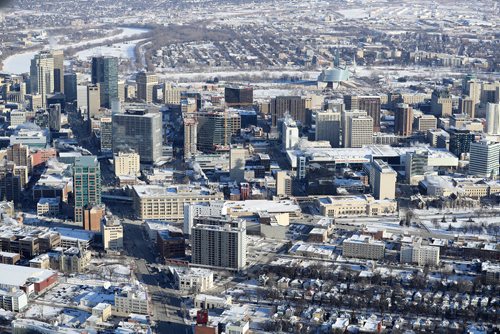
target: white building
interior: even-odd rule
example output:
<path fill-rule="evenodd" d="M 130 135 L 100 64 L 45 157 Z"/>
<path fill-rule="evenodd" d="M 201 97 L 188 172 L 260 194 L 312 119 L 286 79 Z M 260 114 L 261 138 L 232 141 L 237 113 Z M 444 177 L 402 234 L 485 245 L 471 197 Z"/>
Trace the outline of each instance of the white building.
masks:
<path fill-rule="evenodd" d="M 486 131 L 488 134 L 495 135 L 499 135 L 500 133 L 500 103 L 488 103 L 486 113 Z"/>
<path fill-rule="evenodd" d="M 211 216 L 216 217 L 222 215 L 222 210 L 224 206 L 224 201 L 209 201 L 211 202 L 190 203 L 184 204 L 184 218 L 183 233 L 187 235 L 191 235 L 191 230 L 193 223 L 194 218 L 201 216 Z"/>
<path fill-rule="evenodd" d="M 359 235 L 355 235 L 350 238 L 345 240 L 344 240 L 342 245 L 343 249 L 343 256 L 348 257 L 360 258 L 365 259 L 372 259 L 376 260 L 384 258 L 385 250 L 385 243 L 381 241 L 375 241 L 371 236 Z"/>
<path fill-rule="evenodd" d="M 176 288 L 182 292 L 187 294 L 192 293 L 199 293 L 204 292 L 213 288 L 214 286 L 213 277 L 213 273 L 211 270 L 200 268 L 177 268 L 169 267 L 173 274 L 176 284 Z"/>
<path fill-rule="evenodd" d="M 470 153 L 469 174 L 484 177 L 488 177 L 492 176 L 495 177 L 499 174 L 499 170 L 500 164 L 499 165 L 500 153 L 500 143 L 491 142 L 484 140 L 478 142 L 474 142 L 470 144 Z"/>
<path fill-rule="evenodd" d="M 202 308 L 209 309 L 221 309 L 228 308 L 232 303 L 232 299 L 230 295 L 227 295 L 223 297 L 209 295 L 203 294 L 198 294 L 194 299 L 194 304 L 195 308 L 202 309 Z"/>
<path fill-rule="evenodd" d="M 285 117 L 285 118 L 283 122 L 282 131 L 282 142 L 283 148 L 284 150 L 288 150 L 293 148 L 298 144 L 299 140 L 299 131 L 296 122 L 289 116 Z"/>
<path fill-rule="evenodd" d="M 117 152 L 119 153 L 114 155 L 114 172 L 117 177 L 122 176 L 136 176 L 140 175 L 140 157 L 137 153 L 133 152 L 126 153 L 124 152 Z"/>
<path fill-rule="evenodd" d="M 401 246 L 400 257 L 400 262 L 405 263 L 415 263 L 421 266 L 427 265 L 436 266 L 440 263 L 440 248 L 436 246 L 421 245 L 420 241 L 415 243 Z"/>
<path fill-rule="evenodd" d="M 28 305 L 28 298 L 25 292 L 19 289 L 13 288 L 7 290 L 0 290 L 0 307 L 7 311 L 19 312 L 25 309 Z"/>
<path fill-rule="evenodd" d="M 104 218 L 101 223 L 101 231 L 103 239 L 103 248 L 106 250 L 119 250 L 123 249 L 123 227 L 119 220 L 113 219 Z"/>
<path fill-rule="evenodd" d="M 59 214 L 60 201 L 59 197 L 55 197 L 57 198 L 40 198 L 40 199 L 37 204 L 37 215 L 40 216 L 55 216 Z"/>
<path fill-rule="evenodd" d="M 113 309 L 113 313 L 118 316 L 128 316 L 132 313 L 139 314 L 149 314 L 149 303 L 147 294 L 145 291 L 139 290 L 132 291 L 131 289 L 127 291 L 123 291 L 115 294 L 115 304 Z"/>
<path fill-rule="evenodd" d="M 391 200 L 395 199 L 396 186 L 397 172 L 384 161 L 382 160 L 376 159 L 372 161 L 370 171 L 370 183 L 372 187 L 372 191 L 375 198 L 380 200 L 387 199 Z"/>

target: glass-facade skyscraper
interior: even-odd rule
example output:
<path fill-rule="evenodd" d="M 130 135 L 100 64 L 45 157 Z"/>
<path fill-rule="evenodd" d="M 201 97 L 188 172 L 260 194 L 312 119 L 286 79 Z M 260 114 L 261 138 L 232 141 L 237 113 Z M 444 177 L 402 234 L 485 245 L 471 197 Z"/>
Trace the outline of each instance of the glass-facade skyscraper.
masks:
<path fill-rule="evenodd" d="M 118 61 L 117 57 L 101 56 L 92 58 L 92 69 L 91 76 L 92 84 L 100 84 L 101 107 L 110 108 L 113 100 L 118 100 Z"/>

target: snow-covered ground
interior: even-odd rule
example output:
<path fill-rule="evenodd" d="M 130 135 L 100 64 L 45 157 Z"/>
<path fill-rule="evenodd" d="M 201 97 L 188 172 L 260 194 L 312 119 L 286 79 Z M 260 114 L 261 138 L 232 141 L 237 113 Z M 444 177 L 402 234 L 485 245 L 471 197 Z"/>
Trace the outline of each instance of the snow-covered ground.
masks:
<path fill-rule="evenodd" d="M 110 44 L 112 45 L 101 46 L 95 47 L 81 51 L 76 53 L 76 57 L 81 60 L 87 60 L 93 56 L 99 55 L 100 56 L 113 56 L 119 58 L 124 58 L 134 60 L 135 58 L 134 49 L 137 44 L 143 40 L 134 40 L 125 42 Z"/>

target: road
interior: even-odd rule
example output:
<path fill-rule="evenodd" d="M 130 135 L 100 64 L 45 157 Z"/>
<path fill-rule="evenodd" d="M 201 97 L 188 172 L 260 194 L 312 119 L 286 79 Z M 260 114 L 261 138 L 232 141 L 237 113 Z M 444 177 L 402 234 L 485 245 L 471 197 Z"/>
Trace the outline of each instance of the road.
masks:
<path fill-rule="evenodd" d="M 140 221 L 125 219 L 123 224 L 124 230 L 124 247 L 127 254 L 133 259 L 134 263 L 133 270 L 134 274 L 139 281 L 146 285 L 151 299 L 151 308 L 152 318 L 156 324 L 156 333 L 191 333 L 191 327 L 185 324 L 182 316 L 181 303 L 181 296 L 174 291 L 162 287 L 162 276 L 151 269 L 150 265 L 157 263 L 155 254 L 150 243 L 146 238 L 145 233 Z"/>

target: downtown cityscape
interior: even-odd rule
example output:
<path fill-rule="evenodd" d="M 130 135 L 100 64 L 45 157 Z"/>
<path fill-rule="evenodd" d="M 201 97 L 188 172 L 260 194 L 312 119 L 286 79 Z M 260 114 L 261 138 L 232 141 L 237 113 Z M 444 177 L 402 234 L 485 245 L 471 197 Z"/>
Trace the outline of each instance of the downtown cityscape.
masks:
<path fill-rule="evenodd" d="M 500 3 L 496 0 L 288 0 L 166 0 L 152 1 L 94 0 L 10 0 L 0 4 L 0 333 L 30 334 L 165 333 L 181 334 L 344 333 L 500 333 Z"/>

